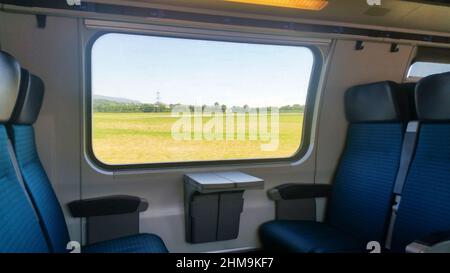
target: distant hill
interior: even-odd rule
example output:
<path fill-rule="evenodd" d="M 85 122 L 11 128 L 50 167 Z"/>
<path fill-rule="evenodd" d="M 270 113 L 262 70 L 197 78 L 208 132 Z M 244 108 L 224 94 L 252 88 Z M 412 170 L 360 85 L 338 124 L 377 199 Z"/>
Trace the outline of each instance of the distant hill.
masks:
<path fill-rule="evenodd" d="M 93 104 L 92 104 L 94 112 L 109 113 L 136 113 L 159 112 L 169 112 L 177 106 L 182 104 L 147 103 L 143 103 L 139 101 L 125 98 L 117 97 L 112 97 L 100 95 L 94 95 L 93 98 Z M 303 113 L 305 105 L 295 104 L 292 105 L 287 105 L 279 107 L 279 113 Z M 245 105 L 246 106 L 233 106 L 229 108 L 233 111 L 237 111 L 244 110 L 249 106 Z M 226 111 L 228 107 L 225 105 L 221 106 L 222 111 Z M 191 111 L 194 111 L 194 105 L 187 105 Z M 207 106 L 203 105 L 202 109 Z"/>
<path fill-rule="evenodd" d="M 125 98 L 117 97 L 112 97 L 100 95 L 94 95 L 93 97 L 94 101 L 101 101 L 99 100 L 115 102 L 120 103 L 133 103 L 140 104 L 141 102 L 137 100 L 133 100 Z"/>

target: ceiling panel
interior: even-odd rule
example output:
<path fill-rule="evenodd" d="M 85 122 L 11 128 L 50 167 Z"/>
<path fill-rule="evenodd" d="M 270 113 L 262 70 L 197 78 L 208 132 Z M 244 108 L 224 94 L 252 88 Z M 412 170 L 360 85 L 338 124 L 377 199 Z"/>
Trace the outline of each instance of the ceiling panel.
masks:
<path fill-rule="evenodd" d="M 327 21 L 391 27 L 407 28 L 417 30 L 445 32 L 450 33 L 450 6 L 434 5 L 426 4 L 421 2 L 400 0 L 381 0 L 381 8 L 369 6 L 366 0 L 330 0 L 327 6 L 323 9 L 319 11 L 303 10 L 255 5 L 229 2 L 221 0 L 109 0 L 89 0 L 86 2 L 94 2 L 109 3 L 127 5 L 140 5 L 145 6 L 157 4 L 175 8 L 202 9 L 217 12 L 235 12 L 297 19 L 310 19 Z"/>

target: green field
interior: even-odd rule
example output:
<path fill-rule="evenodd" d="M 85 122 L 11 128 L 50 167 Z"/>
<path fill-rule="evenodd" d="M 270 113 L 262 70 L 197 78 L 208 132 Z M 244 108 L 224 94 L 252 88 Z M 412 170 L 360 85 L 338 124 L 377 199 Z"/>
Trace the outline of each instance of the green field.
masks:
<path fill-rule="evenodd" d="M 245 140 L 214 140 L 210 141 L 204 140 L 176 140 L 172 137 L 171 128 L 178 118 L 171 117 L 169 113 L 93 113 L 93 148 L 95 156 L 105 164 L 121 164 L 154 163 L 162 162 L 237 159 L 289 157 L 295 153 L 300 144 L 303 119 L 303 113 L 280 113 L 279 134 L 279 142 L 278 149 L 271 151 L 262 151 L 260 145 L 269 141 L 249 140 L 247 132 Z M 247 116 L 247 125 L 249 120 Z M 202 121 L 206 123 L 207 119 Z"/>

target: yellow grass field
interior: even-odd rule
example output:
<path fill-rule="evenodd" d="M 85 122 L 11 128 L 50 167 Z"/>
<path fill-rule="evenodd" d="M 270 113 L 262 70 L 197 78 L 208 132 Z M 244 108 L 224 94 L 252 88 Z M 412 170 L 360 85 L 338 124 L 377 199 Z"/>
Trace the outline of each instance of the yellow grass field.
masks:
<path fill-rule="evenodd" d="M 249 140 L 248 131 L 244 140 L 214 140 L 210 141 L 204 140 L 177 140 L 172 137 L 171 128 L 178 118 L 171 117 L 170 113 L 93 113 L 93 138 L 92 143 L 95 156 L 103 163 L 111 165 L 193 161 L 243 159 L 266 158 L 279 158 L 292 156 L 297 150 L 301 142 L 303 119 L 303 113 L 280 113 L 279 134 L 279 142 L 278 149 L 271 151 L 265 151 L 261 150 L 261 145 L 269 141 Z M 247 127 L 249 121 L 247 116 Z M 207 119 L 202 121 L 206 123 Z"/>

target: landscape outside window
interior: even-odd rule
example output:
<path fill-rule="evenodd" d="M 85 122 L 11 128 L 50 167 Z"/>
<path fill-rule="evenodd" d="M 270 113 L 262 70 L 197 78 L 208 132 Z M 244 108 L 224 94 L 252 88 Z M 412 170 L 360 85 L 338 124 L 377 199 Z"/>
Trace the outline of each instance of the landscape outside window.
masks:
<path fill-rule="evenodd" d="M 422 62 L 414 62 L 410 67 L 407 77 L 411 78 L 420 78 L 435 74 L 450 72 L 450 64 L 446 63 L 442 63 Z"/>
<path fill-rule="evenodd" d="M 91 54 L 92 102 L 92 150 L 97 160 L 109 165 L 248 159 L 285 158 L 293 156 L 301 146 L 305 103 L 314 60 L 311 50 L 306 47 L 229 42 L 110 33 L 99 37 L 93 45 Z"/>

